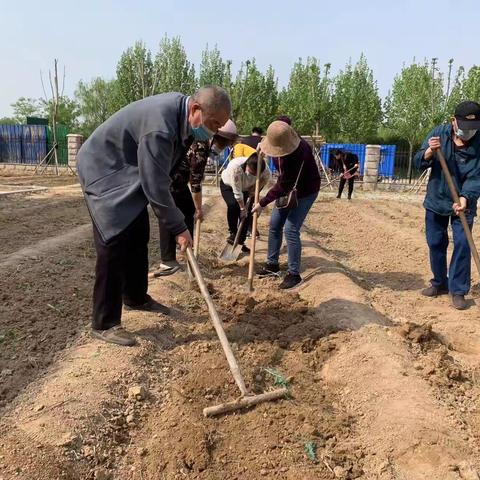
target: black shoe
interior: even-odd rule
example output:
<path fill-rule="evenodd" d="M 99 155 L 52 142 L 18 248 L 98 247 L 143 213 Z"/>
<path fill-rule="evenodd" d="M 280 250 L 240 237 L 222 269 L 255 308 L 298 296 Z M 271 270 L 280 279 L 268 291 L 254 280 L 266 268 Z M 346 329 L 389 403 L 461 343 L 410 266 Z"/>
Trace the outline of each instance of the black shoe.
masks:
<path fill-rule="evenodd" d="M 456 294 L 452 294 L 452 305 L 458 310 L 465 310 L 467 307 L 467 303 L 465 299 L 464 295 Z"/>
<path fill-rule="evenodd" d="M 230 234 L 228 238 L 227 239 L 227 243 L 231 245 L 233 245 L 235 240 L 235 236 L 234 234 Z"/>
<path fill-rule="evenodd" d="M 448 294 L 449 293 L 447 289 L 442 288 L 433 286 L 431 286 L 421 291 L 422 296 L 433 297 L 438 297 L 436 296 L 441 295 Z"/>
<path fill-rule="evenodd" d="M 264 267 L 260 268 L 257 272 L 257 274 L 260 278 L 269 277 L 278 277 L 279 275 L 280 269 L 278 264 L 272 264 L 266 263 Z"/>
<path fill-rule="evenodd" d="M 159 313 L 166 315 L 170 315 L 170 309 L 166 306 L 158 302 L 152 298 L 147 294 L 148 299 L 145 303 L 137 305 L 129 305 L 125 304 L 125 310 L 135 310 L 148 312 Z"/>
<path fill-rule="evenodd" d="M 303 281 L 300 275 L 296 274 L 296 275 L 288 273 L 283 281 L 279 286 L 280 289 L 290 289 L 295 287 L 298 286 L 303 283 Z"/>
<path fill-rule="evenodd" d="M 342 197 L 339 195 L 337 195 L 336 198 L 339 199 Z"/>
<path fill-rule="evenodd" d="M 249 254 L 251 250 L 246 245 L 242 245 L 241 250 L 241 252 Z"/>
<path fill-rule="evenodd" d="M 351 196 L 348 196 L 348 200 L 352 200 Z"/>

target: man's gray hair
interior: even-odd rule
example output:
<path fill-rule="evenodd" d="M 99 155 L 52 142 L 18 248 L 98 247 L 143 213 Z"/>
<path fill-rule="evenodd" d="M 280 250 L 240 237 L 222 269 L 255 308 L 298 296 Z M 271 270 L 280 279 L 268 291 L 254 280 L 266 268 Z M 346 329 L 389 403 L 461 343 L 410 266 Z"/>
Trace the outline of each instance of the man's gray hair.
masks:
<path fill-rule="evenodd" d="M 205 86 L 198 89 L 192 97 L 193 100 L 198 103 L 210 114 L 220 111 L 228 113 L 229 116 L 231 112 L 231 101 L 229 95 L 226 90 L 221 87 L 215 86 Z"/>

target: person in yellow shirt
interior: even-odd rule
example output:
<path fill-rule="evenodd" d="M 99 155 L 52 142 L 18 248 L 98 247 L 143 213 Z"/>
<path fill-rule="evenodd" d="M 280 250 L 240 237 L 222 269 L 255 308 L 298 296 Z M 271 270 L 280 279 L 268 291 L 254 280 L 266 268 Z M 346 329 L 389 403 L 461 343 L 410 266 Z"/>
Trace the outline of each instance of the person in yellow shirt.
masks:
<path fill-rule="evenodd" d="M 247 145 L 243 143 L 238 143 L 234 146 L 233 153 L 233 158 L 245 157 L 247 158 L 251 156 L 252 154 L 256 152 L 256 150 L 248 145 Z"/>
<path fill-rule="evenodd" d="M 258 145 L 262 139 L 263 130 L 259 127 L 254 127 L 251 132 L 251 135 L 241 138 L 239 142 L 235 145 L 233 153 L 233 158 L 248 157 L 255 153 Z"/>

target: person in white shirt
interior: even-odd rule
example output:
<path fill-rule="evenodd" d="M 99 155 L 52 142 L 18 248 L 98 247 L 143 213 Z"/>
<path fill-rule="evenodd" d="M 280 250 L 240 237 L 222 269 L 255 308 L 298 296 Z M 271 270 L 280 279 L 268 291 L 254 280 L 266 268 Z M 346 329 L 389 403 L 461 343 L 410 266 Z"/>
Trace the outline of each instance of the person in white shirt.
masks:
<path fill-rule="evenodd" d="M 242 252 L 249 253 L 250 250 L 244 244 L 251 219 L 251 209 L 253 205 L 253 198 L 247 210 L 246 205 L 248 197 L 253 197 L 255 190 L 255 185 L 258 161 L 258 156 L 256 152 L 248 157 L 240 157 L 232 159 L 226 169 L 222 172 L 220 186 L 222 196 L 227 206 L 227 218 L 230 235 L 227 240 L 232 245 L 237 232 L 239 223 L 243 218 L 247 218 L 240 233 L 239 240 L 239 244 L 242 245 Z M 265 162 L 261 160 L 261 168 L 260 185 L 261 189 L 267 184 L 270 178 L 271 174 Z"/>

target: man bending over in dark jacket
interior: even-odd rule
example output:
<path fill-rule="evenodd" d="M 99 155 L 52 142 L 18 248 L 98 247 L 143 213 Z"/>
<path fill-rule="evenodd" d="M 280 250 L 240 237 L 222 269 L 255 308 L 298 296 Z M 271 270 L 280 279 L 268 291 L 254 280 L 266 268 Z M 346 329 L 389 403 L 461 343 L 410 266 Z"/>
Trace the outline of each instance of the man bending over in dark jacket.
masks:
<path fill-rule="evenodd" d="M 129 309 L 169 313 L 168 308 L 155 301 L 147 294 L 149 222 L 147 204 L 151 206 L 156 216 L 175 237 L 182 250 L 192 245 L 192 240 L 182 213 L 175 204 L 170 190 L 172 170 L 185 155 L 194 140 L 207 141 L 228 120 L 231 110 L 230 96 L 222 89 L 217 87 L 203 87 L 190 97 L 177 93 L 168 93 L 145 98 L 123 108 L 98 127 L 79 150 L 77 164 L 80 181 L 93 224 L 94 240 L 97 254 L 96 275 L 93 296 L 93 315 L 92 322 L 93 336 L 105 341 L 127 346 L 136 344 L 134 336 L 121 327 L 122 303 Z"/>

